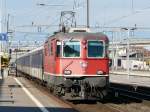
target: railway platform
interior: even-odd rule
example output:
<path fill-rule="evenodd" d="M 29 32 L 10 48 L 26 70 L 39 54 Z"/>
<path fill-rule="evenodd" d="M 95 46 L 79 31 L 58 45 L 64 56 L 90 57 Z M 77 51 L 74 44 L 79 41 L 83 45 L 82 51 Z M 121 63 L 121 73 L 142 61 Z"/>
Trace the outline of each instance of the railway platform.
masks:
<path fill-rule="evenodd" d="M 74 109 L 60 100 L 51 95 L 46 92 L 42 91 L 42 89 L 39 89 L 38 86 L 35 85 L 31 83 L 32 82 L 24 78 L 20 77 L 19 77 L 8 76 L 4 78 L 0 78 L 0 112 L 76 112 Z"/>
<path fill-rule="evenodd" d="M 146 77 L 150 77 L 150 71 L 146 70 L 148 71 L 143 71 L 137 70 L 139 71 L 135 70 L 130 70 L 130 75 L 133 76 L 139 76 L 143 77 L 141 76 Z M 127 70 L 112 70 L 111 69 L 110 74 L 119 75 L 128 75 L 128 74 Z"/>
<path fill-rule="evenodd" d="M 123 84 L 127 85 L 131 85 L 145 87 L 150 87 L 150 72 L 135 71 L 131 71 L 129 75 L 128 75 L 126 71 L 114 71 L 112 72 L 111 70 L 110 75 L 110 83 Z"/>

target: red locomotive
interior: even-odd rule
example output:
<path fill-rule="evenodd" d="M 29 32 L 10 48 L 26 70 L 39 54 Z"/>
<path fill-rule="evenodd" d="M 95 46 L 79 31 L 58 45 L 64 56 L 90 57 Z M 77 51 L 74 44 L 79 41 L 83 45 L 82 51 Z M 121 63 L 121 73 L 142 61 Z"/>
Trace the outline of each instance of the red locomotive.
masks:
<path fill-rule="evenodd" d="M 108 83 L 109 77 L 109 67 L 108 48 L 108 44 L 109 42 L 107 36 L 101 33 L 91 33 L 81 30 L 83 31 L 77 31 L 76 28 L 73 32 L 69 33 L 65 33 L 61 32 L 48 38 L 44 45 L 44 79 L 47 83 L 50 88 L 57 94 L 61 95 L 62 96 L 69 96 L 69 98 L 79 98 L 83 99 L 96 98 L 102 98 L 106 95 L 106 91 Z"/>
<path fill-rule="evenodd" d="M 107 90 L 109 79 L 109 68 L 108 47 L 109 41 L 106 35 L 99 33 L 91 33 L 86 29 L 75 29 L 68 33 L 60 32 L 48 38 L 43 47 L 38 48 L 22 56 L 17 59 L 17 69 L 22 72 L 31 77 L 39 80 L 46 83 L 45 84 L 49 87 L 51 91 L 60 96 L 64 97 L 68 99 L 91 99 L 103 98 L 107 94 Z"/>

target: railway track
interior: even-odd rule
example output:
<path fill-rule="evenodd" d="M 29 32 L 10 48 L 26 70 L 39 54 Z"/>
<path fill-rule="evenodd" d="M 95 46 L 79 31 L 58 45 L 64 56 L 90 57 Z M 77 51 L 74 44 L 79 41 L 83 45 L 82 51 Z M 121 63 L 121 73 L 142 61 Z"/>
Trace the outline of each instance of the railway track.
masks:
<path fill-rule="evenodd" d="M 113 98 L 117 101 L 109 102 L 105 105 L 111 108 L 113 108 L 120 112 L 149 112 L 150 110 L 150 102 L 148 101 L 143 100 L 135 99 L 135 97 L 131 97 L 124 95 L 120 95 L 116 98 L 117 99 Z"/>
<path fill-rule="evenodd" d="M 109 105 L 118 109 L 122 111 L 133 112 L 149 112 L 150 110 L 150 88 L 144 87 L 138 87 L 135 85 L 131 86 L 127 85 L 113 84 L 111 84 L 110 89 L 111 94 L 119 100 L 125 100 L 123 101 L 124 103 L 122 107 L 122 104 L 120 105 L 113 103 L 114 104 L 109 104 Z"/>
<path fill-rule="evenodd" d="M 134 86 L 130 85 L 132 86 L 127 85 L 113 84 L 111 84 L 110 89 L 110 91 L 116 95 L 121 95 L 125 96 L 138 100 L 150 100 L 150 88 L 144 87 L 139 87 L 132 85 Z"/>

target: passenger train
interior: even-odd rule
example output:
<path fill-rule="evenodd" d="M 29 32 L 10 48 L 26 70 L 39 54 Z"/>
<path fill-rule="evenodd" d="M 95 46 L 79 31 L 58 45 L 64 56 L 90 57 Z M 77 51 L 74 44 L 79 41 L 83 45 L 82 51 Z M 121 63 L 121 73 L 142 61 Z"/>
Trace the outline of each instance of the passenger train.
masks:
<path fill-rule="evenodd" d="M 49 37 L 44 44 L 44 45 L 19 57 L 16 61 L 17 63 L 17 70 L 23 73 L 44 83 L 54 94 L 58 95 L 67 99 L 96 99 L 100 99 L 104 98 L 107 94 L 107 88 L 109 84 L 109 64 L 108 49 L 109 41 L 107 36 L 102 33 L 92 33 L 87 30 L 81 30 L 75 29 L 70 32 L 59 32 Z"/>

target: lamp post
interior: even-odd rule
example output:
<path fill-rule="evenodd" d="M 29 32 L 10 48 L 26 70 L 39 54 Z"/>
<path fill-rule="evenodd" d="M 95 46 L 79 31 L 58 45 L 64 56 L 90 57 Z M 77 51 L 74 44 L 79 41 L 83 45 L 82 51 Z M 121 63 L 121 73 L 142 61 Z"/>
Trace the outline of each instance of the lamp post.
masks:
<path fill-rule="evenodd" d="M 113 58 L 112 62 L 113 68 L 112 68 L 114 72 L 116 69 L 116 42 L 115 44 L 116 36 L 116 32 L 114 30 L 112 33 L 112 38 L 113 52 Z"/>
<path fill-rule="evenodd" d="M 127 32 L 127 53 L 126 51 L 127 57 L 127 64 L 126 62 L 127 72 L 128 78 L 129 80 L 130 72 L 130 65 L 131 67 L 130 62 L 130 32 L 136 30 L 138 28 L 135 27 L 133 28 L 121 28 L 122 30 L 126 30 Z"/>
<path fill-rule="evenodd" d="M 17 60 L 18 56 L 17 55 L 18 50 L 18 46 L 17 44 L 16 55 L 16 78 L 18 75 L 18 71 L 17 64 Z"/>
<path fill-rule="evenodd" d="M 90 19 L 89 14 L 89 0 L 87 0 L 87 28 L 91 27 L 90 26 L 89 17 Z"/>
<path fill-rule="evenodd" d="M 130 29 L 128 29 L 127 44 L 127 63 L 126 67 L 127 65 L 127 69 L 128 79 L 130 75 L 130 57 L 129 59 L 130 53 Z"/>

